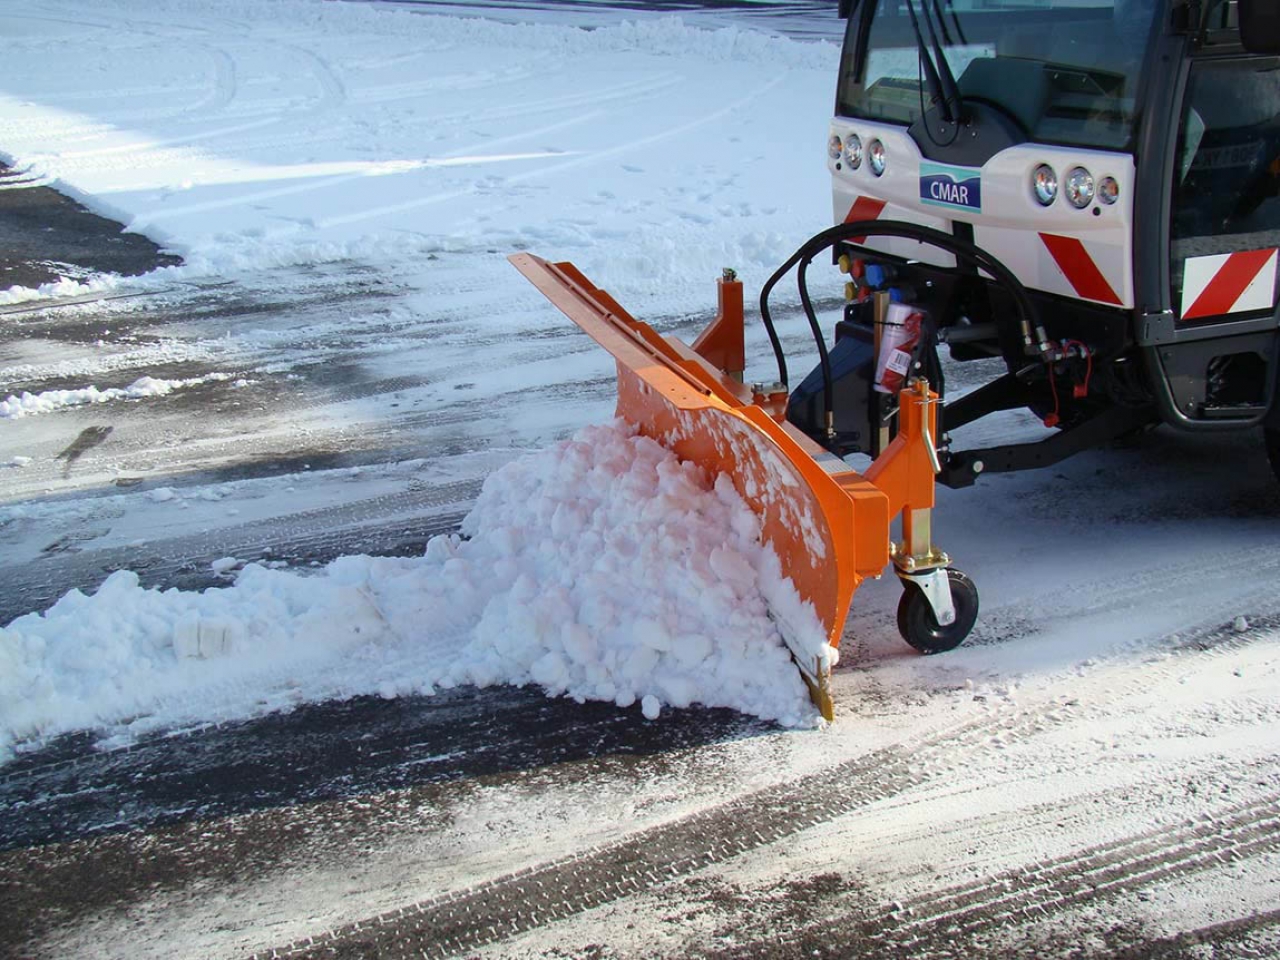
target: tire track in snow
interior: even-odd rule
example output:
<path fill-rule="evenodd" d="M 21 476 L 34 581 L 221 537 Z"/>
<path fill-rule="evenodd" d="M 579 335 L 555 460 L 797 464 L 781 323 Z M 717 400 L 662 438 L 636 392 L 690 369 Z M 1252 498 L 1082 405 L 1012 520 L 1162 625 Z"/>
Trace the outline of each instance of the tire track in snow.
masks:
<path fill-rule="evenodd" d="M 160 121 L 183 122 L 224 114 L 239 95 L 241 66 L 235 54 L 224 47 L 199 37 L 220 35 L 212 27 L 184 22 L 130 19 L 103 20 L 78 7 L 65 7 L 63 16 L 15 15 L 27 19 L 114 31 L 125 28 L 135 35 L 152 38 L 160 45 L 184 44 L 200 51 L 208 57 L 212 65 L 213 82 L 196 101 L 173 110 L 153 112 L 129 118 L 130 123 Z M 314 104 L 283 113 L 273 108 L 269 114 L 221 128 L 151 141 L 146 144 L 148 149 L 162 149 L 224 138 L 228 135 L 280 124 L 283 120 L 308 117 L 326 113 L 346 102 L 347 92 L 342 81 L 330 63 L 318 54 L 298 44 L 277 39 L 270 42 L 271 52 L 286 51 L 307 63 L 305 69 L 315 80 L 317 91 Z M 139 147 L 133 142 L 84 151 L 64 152 L 61 157 L 69 159 L 131 153 Z M 223 19 L 246 45 L 255 42 L 249 25 Z M 159 87 L 154 90 L 162 103 L 172 99 L 175 90 L 171 87 Z M 90 91 L 87 96 L 98 96 L 100 91 Z M 134 96 L 146 91 L 132 90 Z"/>
<path fill-rule="evenodd" d="M 728 949 L 696 952 L 702 958 L 773 958 L 808 955 L 814 951 L 850 958 L 878 958 L 906 951 L 917 957 L 981 956 L 1014 926 L 1036 923 L 1053 924 L 1060 914 L 1215 869 L 1244 859 L 1266 857 L 1280 852 L 1280 778 L 1271 775 L 1261 792 L 1240 803 L 1213 808 L 1175 823 L 1152 828 L 899 901 L 877 911 L 853 910 L 796 929 L 763 923 L 757 928 L 771 931 Z M 1142 695 L 1200 672 L 1206 663 L 1224 658 L 1280 630 L 1280 614 L 1254 618 L 1244 632 L 1230 624 L 1167 635 L 1166 642 L 1174 654 L 1160 661 L 1131 664 L 1099 686 L 1095 668 L 1066 687 L 1086 691 L 1094 704 L 1141 702 Z M 983 846 L 982 824 L 991 835 L 1017 830 L 1032 835 L 1040 822 L 1049 831 L 1063 828 L 1063 819 L 1102 803 L 1104 809 L 1119 799 L 1135 810 L 1160 785 L 1212 782 L 1214 772 L 1238 769 L 1230 759 L 1214 759 L 1208 769 L 1177 764 L 1175 776 L 1147 776 L 1046 804 L 956 822 L 967 846 Z M 985 773 L 966 788 L 947 795 L 961 805 L 970 792 L 1028 789 L 1026 774 L 1019 767 L 998 777 Z M 964 756 L 950 757 L 938 780 L 969 774 Z M 912 820 L 906 810 L 931 798 L 910 799 L 894 809 L 896 822 Z M 945 841 L 935 833 L 928 836 L 935 844 Z"/>
<path fill-rule="evenodd" d="M 707 951 L 699 956 L 747 958 L 807 955 L 818 947 L 847 958 L 883 957 L 907 951 L 917 957 L 979 955 L 991 935 L 1024 925 L 1049 923 L 1065 912 L 1131 894 L 1162 882 L 1181 879 L 1243 860 L 1280 853 L 1280 791 L 1269 791 L 1252 800 L 1168 826 L 1163 826 L 941 890 L 900 900 L 869 916 L 861 912 L 848 913 L 796 931 L 779 933 L 723 951 Z M 1232 922 L 1231 928 L 1255 928 L 1249 920 Z M 1277 918 L 1261 918 L 1260 926 L 1273 926 Z M 1193 939 L 1194 932 L 1171 939 Z"/>
<path fill-rule="evenodd" d="M 1141 945 L 1143 949 L 1142 958 L 1166 958 L 1170 960 L 1191 955 L 1190 951 L 1205 944 L 1212 947 L 1239 944 L 1242 948 L 1240 957 L 1265 958 L 1268 945 L 1273 956 L 1279 945 L 1276 932 L 1280 930 L 1280 910 L 1273 910 L 1247 917 L 1225 921 L 1183 932 L 1173 936 L 1150 939 Z M 1268 944 L 1255 947 L 1241 942 L 1252 938 L 1254 934 L 1268 934 Z M 1138 960 L 1138 954 L 1126 952 L 1119 956 Z M 1219 957 L 1215 951 L 1212 956 Z"/>
<path fill-rule="evenodd" d="M 214 31 L 207 27 L 168 24 L 169 32 L 162 30 L 154 19 L 143 20 L 123 18 L 100 19 L 84 8 L 64 8 L 62 16 L 45 16 L 23 13 L 10 14 L 16 18 L 63 24 L 115 32 L 124 29 L 135 35 L 150 37 L 162 44 L 190 44 L 208 56 L 212 64 L 213 84 L 198 100 L 175 111 L 151 112 L 137 118 L 145 122 L 184 120 L 223 112 L 235 98 L 238 89 L 236 60 L 226 49 L 206 41 L 191 39 L 190 34 L 212 35 Z M 64 153 L 65 157 L 93 156 L 135 150 L 136 146 L 130 144 L 99 150 Z M 154 92 L 161 101 L 172 98 L 176 90 L 172 86 L 156 87 L 153 91 L 132 89 L 127 92 L 136 97 L 139 93 Z M 169 146 L 209 137 L 216 134 L 205 133 L 191 138 L 178 138 L 155 142 L 152 146 Z M 88 97 L 102 96 L 104 91 L 95 89 L 86 93 Z M 109 93 L 118 97 L 123 91 L 116 89 Z"/>
<path fill-rule="evenodd" d="M 393 83 L 373 84 L 364 86 L 350 97 L 350 102 L 363 105 L 380 104 L 394 104 L 409 100 L 414 100 L 444 91 L 451 92 L 480 90 L 496 86 L 520 84 L 535 76 L 535 71 L 529 67 L 512 65 L 503 67 L 499 72 L 480 71 Z M 457 114 L 456 119 L 463 119 L 465 115 Z M 372 66 L 364 63 L 365 68 Z"/>
<path fill-rule="evenodd" d="M 599 108 L 620 100 L 631 104 L 682 83 L 684 79 L 680 74 L 664 73 L 611 86 L 541 98 L 521 99 L 517 102 L 470 111 L 461 111 L 422 118 L 421 122 L 435 126 L 446 123 L 477 125 L 540 113 Z M 452 151 L 442 156 L 455 156 L 459 151 Z"/>
<path fill-rule="evenodd" d="M 235 58 L 224 48 L 206 43 L 199 43 L 196 45 L 207 54 L 213 64 L 213 82 L 212 87 L 203 98 L 188 106 L 180 114 L 157 118 L 165 120 L 198 118 L 205 115 L 222 113 L 235 99 L 238 87 L 238 68 Z M 175 140 L 165 140 L 161 145 L 166 146 L 175 145 Z"/>
<path fill-rule="evenodd" d="M 317 103 L 302 113 L 306 114 L 320 114 L 340 105 L 348 99 L 345 86 L 340 78 L 329 62 L 313 51 L 296 44 L 276 41 L 279 46 L 289 50 L 308 62 L 310 71 L 319 88 L 319 97 Z"/>
<path fill-rule="evenodd" d="M 941 897 L 933 896 L 905 903 L 906 920 L 895 915 L 884 922 L 896 932 L 921 931 L 933 923 L 946 923 L 948 931 L 971 934 L 1023 917 L 1038 920 L 1089 901 L 1136 890 L 1167 879 L 1219 866 L 1237 859 L 1280 850 L 1280 791 L 1271 791 L 1250 802 L 1169 827 L 1162 827 L 1109 843 L 1088 847 L 1060 858 L 1035 863 L 1026 868 L 996 875 L 992 883 L 955 889 Z"/>
<path fill-rule="evenodd" d="M 942 731 L 889 746 L 810 775 L 758 790 L 723 804 L 556 861 L 329 930 L 283 946 L 253 954 L 251 960 L 274 958 L 340 958 L 357 953 L 388 958 L 450 958 L 648 891 L 653 887 L 727 862 L 944 777 L 998 743 L 1042 733 L 1067 724 L 1078 706 L 1069 691 L 1078 687 L 1098 697 L 1097 678 L 1091 674 L 1062 685 L 1065 691 L 1051 700 L 964 722 Z M 1036 868 L 1060 891 L 1064 905 L 1072 903 L 1072 869 L 1081 864 L 1098 871 L 1107 884 L 1120 890 L 1127 882 L 1126 863 L 1135 870 L 1132 883 L 1151 883 L 1185 869 L 1205 869 L 1214 862 L 1212 840 L 1221 824 L 1198 833 L 1192 823 L 1184 838 L 1159 847 L 1161 832 L 1072 854 Z M 1280 811 L 1253 825 L 1259 814 L 1280 803 L 1280 791 L 1222 813 L 1231 833 L 1225 842 L 1241 856 L 1280 850 Z M 1153 675 L 1170 675 L 1186 666 L 1185 657 L 1204 657 L 1220 651 L 1196 649 L 1157 664 L 1127 669 L 1112 691 L 1117 698 L 1151 686 Z M 969 909 L 964 897 L 987 903 L 968 885 L 955 891 L 923 898 L 920 903 L 936 903 L 939 914 Z M 1253 638 L 1220 630 L 1205 633 L 1202 639 L 1221 638 L 1224 645 L 1238 648 Z M 1017 896 L 1002 890 L 996 900 Z"/>
<path fill-rule="evenodd" d="M 585 166 L 593 166 L 616 157 L 630 155 L 637 149 L 680 136 L 726 116 L 743 112 L 755 101 L 780 85 L 783 78 L 778 77 L 762 83 L 739 98 L 718 109 L 651 134 L 588 154 L 558 161 L 505 178 L 504 185 L 509 187 L 559 174 Z M 321 220 L 319 225 L 325 229 L 437 204 L 475 193 L 474 187 L 469 185 L 464 188 L 448 190 L 433 195 Z"/>
<path fill-rule="evenodd" d="M 1186 629 L 1191 636 L 1241 612 L 1265 617 L 1278 609 L 1275 584 L 1280 581 L 1280 555 L 1272 546 L 1255 546 L 1195 555 L 1193 559 L 1178 559 L 1127 572 L 1125 578 L 1109 577 L 1076 583 L 1071 588 L 1076 601 L 1069 605 L 1046 602 L 1049 594 L 1032 599 L 1023 596 L 983 609 L 974 630 L 966 644 L 975 646 L 1001 644 L 1038 634 L 1078 618 L 1083 610 L 1090 618 L 1133 611 L 1135 595 L 1149 606 L 1187 610 Z M 1188 582 L 1201 587 L 1209 580 L 1223 584 L 1222 599 L 1207 605 L 1207 590 L 1186 591 Z M 1130 635 L 1125 642 L 1142 642 L 1149 638 Z M 1033 622 L 1025 610 L 1037 611 Z"/>
<path fill-rule="evenodd" d="M 256 960 L 272 957 L 319 958 L 348 956 L 354 950 L 385 957 L 446 958 L 509 938 L 647 890 L 653 886 L 728 861 L 934 779 L 941 771 L 930 763 L 945 756 L 972 754 L 988 749 L 992 736 L 1017 736 L 1045 726 L 1046 718 L 1033 711 L 1023 711 L 981 719 L 922 739 L 885 748 L 812 775 L 757 791 L 722 805 L 576 855 L 325 932 L 285 946 L 253 955 Z"/>

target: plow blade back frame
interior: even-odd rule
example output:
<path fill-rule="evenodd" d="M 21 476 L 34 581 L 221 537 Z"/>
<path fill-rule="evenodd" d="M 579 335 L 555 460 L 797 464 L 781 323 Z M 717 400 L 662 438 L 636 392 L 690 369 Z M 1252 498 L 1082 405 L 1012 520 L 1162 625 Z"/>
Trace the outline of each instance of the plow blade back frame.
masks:
<path fill-rule="evenodd" d="M 906 438 L 877 461 L 880 474 L 894 478 L 895 489 L 887 492 L 753 401 L 751 392 L 674 337 L 664 337 L 625 311 L 609 294 L 593 285 L 572 263 L 552 263 L 526 252 L 508 258 L 546 297 L 616 359 L 618 378 L 617 415 L 685 460 L 701 466 L 712 479 L 723 473 L 761 521 L 763 539 L 779 557 L 782 571 L 815 614 L 829 647 L 838 647 L 854 591 L 866 576 L 878 576 L 890 561 L 890 517 L 906 507 L 933 507 L 931 459 Z M 772 611 L 823 716 L 831 718 L 829 651 L 801 642 L 802 631 L 787 622 L 781 610 Z M 926 398 L 918 411 L 926 438 L 933 427 L 934 405 Z"/>

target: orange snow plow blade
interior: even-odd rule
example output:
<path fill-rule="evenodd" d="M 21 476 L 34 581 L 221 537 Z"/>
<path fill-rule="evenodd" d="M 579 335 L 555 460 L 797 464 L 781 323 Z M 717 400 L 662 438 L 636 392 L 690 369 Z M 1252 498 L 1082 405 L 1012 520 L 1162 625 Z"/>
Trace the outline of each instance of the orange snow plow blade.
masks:
<path fill-rule="evenodd" d="M 664 337 L 633 317 L 569 263 L 552 263 L 524 252 L 508 258 L 548 299 L 616 358 L 618 373 L 618 416 L 714 477 L 723 473 L 761 520 L 764 539 L 778 555 L 784 576 L 790 579 L 802 599 L 812 605 L 830 646 L 838 647 L 853 593 L 864 578 L 879 575 L 890 561 L 889 519 L 910 499 L 905 489 L 896 496 L 880 488 L 791 426 L 775 418 L 751 391 L 674 337 Z M 771 610 L 821 713 L 831 720 L 830 660 L 799 644 L 782 610 Z M 900 470 L 886 471 L 898 486 L 921 472 L 903 457 Z M 928 472 L 928 503 L 914 497 L 912 506 L 932 507 L 932 472 Z M 737 287 L 737 325 L 741 326 L 741 290 Z"/>

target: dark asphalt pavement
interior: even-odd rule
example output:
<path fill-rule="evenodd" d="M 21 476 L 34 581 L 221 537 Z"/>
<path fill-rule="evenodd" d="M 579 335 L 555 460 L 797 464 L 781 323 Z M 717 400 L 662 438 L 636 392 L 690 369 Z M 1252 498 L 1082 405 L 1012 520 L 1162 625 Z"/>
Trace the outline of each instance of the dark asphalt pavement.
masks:
<path fill-rule="evenodd" d="M 182 262 L 179 257 L 162 251 L 154 242 L 139 234 L 126 232 L 121 224 L 90 212 L 82 205 L 39 183 L 33 175 L 0 164 L 0 290 L 13 286 L 34 287 L 61 279 L 93 273 L 111 273 L 132 276 Z"/>

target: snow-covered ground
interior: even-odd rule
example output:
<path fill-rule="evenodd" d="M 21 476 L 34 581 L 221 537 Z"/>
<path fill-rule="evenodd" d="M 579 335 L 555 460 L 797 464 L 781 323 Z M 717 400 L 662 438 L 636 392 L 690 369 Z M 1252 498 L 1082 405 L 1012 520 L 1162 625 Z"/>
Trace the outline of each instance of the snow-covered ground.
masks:
<path fill-rule="evenodd" d="M 146 8 L 16 6 L 5 12 L 16 33 L 13 82 L 0 91 L 0 146 L 12 165 L 161 242 L 186 262 L 140 280 L 92 279 L 80 289 L 9 290 L 10 302 L 124 287 L 134 292 L 297 265 L 359 260 L 432 299 L 401 319 L 405 325 L 454 313 L 501 349 L 532 334 L 522 311 L 466 314 L 459 297 L 439 297 L 432 283 L 441 257 L 475 283 L 524 292 L 502 255 L 523 247 L 575 261 L 644 308 L 671 313 L 698 310 L 723 264 L 761 274 L 806 235 L 824 201 L 819 178 L 795 178 L 801 189 L 773 190 L 777 170 L 802 168 L 821 146 L 835 48 L 731 28 L 704 30 L 653 16 L 587 31 L 565 24 L 518 25 L 397 8 L 285 2 L 264 11 L 256 4 L 221 3 L 212 19 L 181 3 Z M 112 621 L 72 632 L 67 625 L 86 620 L 79 606 L 14 623 L 6 633 L 3 742 L 27 742 L 81 725 L 145 718 L 140 728 L 236 714 L 216 665 L 183 663 L 184 640 L 206 599 L 149 597 L 120 575 L 96 604 L 112 611 Z M 108 346 L 100 363 L 62 364 L 83 386 L 12 393 L 0 403 L 0 418 L 35 418 L 72 407 L 148 399 L 204 383 L 247 383 L 236 367 L 180 379 L 143 376 L 122 387 L 101 387 L 91 379 L 126 366 Z M 523 682 L 532 659 L 509 657 L 503 670 L 444 667 L 406 669 L 375 640 L 364 655 L 385 658 L 380 677 L 323 681 L 312 696 L 427 688 L 447 677 Z M 687 662 L 668 676 L 664 703 L 723 702 L 772 716 L 801 717 L 804 697 L 791 682 L 786 705 L 725 696 L 715 671 L 702 669 L 704 631 L 692 628 L 692 641 L 675 645 Z M 259 593 L 218 592 L 219 660 L 232 659 L 238 676 L 255 672 L 250 663 L 285 655 L 263 643 Z M 475 418 L 484 418 L 484 398 L 514 389 L 530 373 L 472 354 L 453 356 L 453 376 L 468 383 Z M 659 710 L 650 686 L 564 683 L 546 665 L 567 652 L 547 631 L 536 632 L 548 688 L 628 702 L 638 694 Z M 346 638 L 334 659 L 348 658 L 365 620 L 331 596 L 330 603 L 294 602 L 286 617 L 309 607 Z M 262 689 L 249 685 L 242 698 L 251 710 L 300 696 L 296 679 L 262 665 Z M 522 425 L 524 444 L 563 434 L 579 421 L 576 410 L 553 407 L 544 422 Z M 231 365 L 260 331 L 214 343 L 207 328 L 193 350 Z M 656 588 L 653 650 L 663 654 L 680 620 Z M 54 372 L 42 344 L 4 370 L 11 381 Z M 633 552 L 619 555 L 630 576 L 658 585 L 668 573 L 645 565 L 663 560 Z M 289 629 L 292 654 L 304 663 L 317 656 L 304 617 Z M 192 687 L 146 681 L 164 675 L 203 675 L 218 693 L 200 698 Z M 166 610 L 154 634 L 129 638 L 128 624 L 148 620 L 134 602 Z M 561 567 L 568 583 L 586 571 L 544 545 L 544 567 Z M 81 63 L 74 73 L 48 52 L 75 44 Z M 33 455 L 16 451 L 5 461 L 30 475 Z M 277 573 L 297 589 L 325 591 L 320 584 Z M 155 504 L 171 499 L 164 486 L 148 493 Z M 777 113 L 796 118 L 779 130 Z M 520 517 L 507 524 L 525 535 Z M 438 641 L 457 645 L 456 631 Z"/>
<path fill-rule="evenodd" d="M 184 266 L 0 294 L 0 561 L 13 593 L 42 577 L 89 591 L 112 569 L 140 568 L 178 543 L 226 586 L 210 592 L 144 590 L 134 575 L 118 571 L 97 594 L 39 603 L 0 631 L 0 751 L 24 752 L 53 734 L 91 726 L 112 746 L 153 731 L 361 692 L 389 695 L 466 682 L 541 682 L 552 693 L 663 705 L 722 703 L 796 722 L 813 716 L 760 608 L 773 581 L 739 505 L 611 426 L 611 362 L 526 286 L 504 256 L 521 249 L 574 262 L 636 314 L 688 335 L 713 304 L 713 282 L 725 265 L 740 271 L 749 300 L 773 268 L 829 219 L 823 158 L 837 52 L 831 44 L 592 6 L 590 31 L 562 16 L 436 16 L 427 6 L 313 0 L 7 0 L 1 6 L 0 158 L 183 255 Z M 1273 810 L 1280 795 L 1279 496 L 1255 437 L 1195 440 L 1158 433 L 1127 446 L 941 495 L 935 536 L 979 585 L 983 608 L 973 638 L 943 657 L 915 657 L 896 636 L 894 578 L 863 585 L 856 598 L 836 675 L 837 721 L 688 751 L 650 777 L 616 769 L 445 792 L 432 801 L 439 819 L 407 817 L 360 848 L 280 864 L 217 894 L 170 895 L 69 928 L 46 950 L 63 955 L 242 955 L 422 903 L 443 916 L 447 896 L 487 883 L 520 891 L 515 870 L 553 871 L 577 857 L 589 878 L 626 875 L 621 848 L 634 837 L 662 877 L 647 893 L 589 898 L 490 954 L 680 955 L 784 938 L 780 952 L 951 923 L 981 939 L 1000 922 L 1031 942 L 1120 925 L 1142 940 L 1269 913 L 1280 907 Z M 473 507 L 465 543 L 439 538 L 422 558 L 343 557 L 317 569 L 243 564 L 254 533 Z M 753 823 L 754 837 L 688 862 L 677 857 L 693 839 Z M 797 878 L 837 878 L 796 914 Z M 767 342 L 753 328 L 747 362 L 770 378 Z M 1196 845 L 1224 837 L 1236 861 Z M 784 338 L 803 344 L 803 321 L 785 321 Z M 915 953 L 946 954 L 922 932 Z"/>
<path fill-rule="evenodd" d="M 822 178 L 790 175 L 809 166 L 823 143 L 837 48 L 830 44 L 802 44 L 739 29 L 695 30 L 672 18 L 643 18 L 589 31 L 553 24 L 526 26 L 359 4 L 225 2 L 205 14 L 179 0 L 154 4 L 6 4 L 11 72 L 0 97 L 0 149 L 19 167 L 180 252 L 189 264 L 155 281 L 356 257 L 420 274 L 428 254 L 458 253 L 503 270 L 500 255 L 526 246 L 574 258 L 598 283 L 649 303 L 680 307 L 725 264 L 768 270 L 808 233 L 827 205 Z M 77 68 L 68 71 L 64 57 L 74 48 Z"/>

